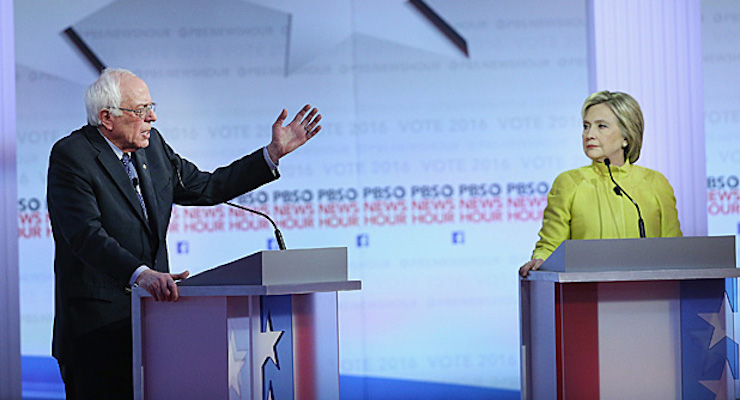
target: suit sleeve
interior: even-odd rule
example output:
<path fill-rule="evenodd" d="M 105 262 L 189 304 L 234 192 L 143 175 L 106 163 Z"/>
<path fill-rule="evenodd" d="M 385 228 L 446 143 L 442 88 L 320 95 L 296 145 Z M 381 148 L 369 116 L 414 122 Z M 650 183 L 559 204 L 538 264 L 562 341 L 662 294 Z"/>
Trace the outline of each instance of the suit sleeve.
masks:
<path fill-rule="evenodd" d="M 682 232 L 680 228 L 680 223 L 678 219 L 674 192 L 670 184 L 663 174 L 656 172 L 656 177 L 654 183 L 655 191 L 660 209 L 660 214 L 661 218 L 660 223 L 660 237 L 678 237 L 682 236 Z"/>
<path fill-rule="evenodd" d="M 173 166 L 173 170 L 175 185 L 173 200 L 174 204 L 189 206 L 205 206 L 223 203 L 279 178 L 279 174 L 273 172 L 265 160 L 262 148 L 233 162 L 227 166 L 221 167 L 212 172 L 201 171 L 195 164 L 180 156 L 162 139 L 162 143 L 167 157 Z"/>
<path fill-rule="evenodd" d="M 556 178 L 548 195 L 548 201 L 543 216 L 543 224 L 539 234 L 540 240 L 537 242 L 531 258 L 546 259 L 563 241 L 569 239 L 571 235 L 571 209 L 575 188 L 573 181 L 570 177 L 563 173 Z"/>

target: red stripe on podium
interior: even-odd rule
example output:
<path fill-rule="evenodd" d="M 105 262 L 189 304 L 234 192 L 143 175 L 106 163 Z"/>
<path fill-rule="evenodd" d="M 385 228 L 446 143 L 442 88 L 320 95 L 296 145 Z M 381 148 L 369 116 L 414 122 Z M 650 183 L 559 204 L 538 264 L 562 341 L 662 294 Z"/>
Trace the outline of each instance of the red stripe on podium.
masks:
<path fill-rule="evenodd" d="M 313 317 L 315 313 L 313 299 L 312 295 L 293 295 L 293 332 L 294 344 L 293 348 L 294 358 L 294 378 L 295 400 L 321 400 L 317 398 L 317 379 L 315 366 L 316 354 L 315 347 L 317 338 L 315 336 L 316 326 L 316 322 Z"/>
<path fill-rule="evenodd" d="M 598 400 L 600 395 L 599 378 L 598 296 L 597 283 L 569 283 L 556 285 L 556 355 L 558 400 L 577 400 L 581 399 Z"/>

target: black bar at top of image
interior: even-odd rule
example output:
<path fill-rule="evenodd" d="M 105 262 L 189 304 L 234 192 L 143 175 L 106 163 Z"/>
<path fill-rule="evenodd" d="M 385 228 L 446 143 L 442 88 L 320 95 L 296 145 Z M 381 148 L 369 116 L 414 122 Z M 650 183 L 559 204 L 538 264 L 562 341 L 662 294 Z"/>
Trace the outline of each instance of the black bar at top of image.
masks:
<path fill-rule="evenodd" d="M 454 45 L 462 51 L 466 57 L 469 57 L 467 42 L 462 36 L 455 31 L 455 29 L 444 20 L 422 0 L 409 0 L 408 2 L 413 6 L 434 25 L 447 37 L 452 41 Z"/>
<path fill-rule="evenodd" d="M 74 30 L 71 26 L 62 32 L 71 40 L 74 45 L 97 71 L 101 74 L 106 67 L 97 56 Z"/>

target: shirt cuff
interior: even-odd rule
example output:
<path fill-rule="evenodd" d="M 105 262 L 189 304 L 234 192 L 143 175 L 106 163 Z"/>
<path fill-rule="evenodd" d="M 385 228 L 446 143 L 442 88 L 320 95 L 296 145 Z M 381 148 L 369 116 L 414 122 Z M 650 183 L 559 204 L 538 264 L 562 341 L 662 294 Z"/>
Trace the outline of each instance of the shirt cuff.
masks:
<path fill-rule="evenodd" d="M 271 171 L 275 174 L 277 169 L 279 165 L 279 162 L 275 163 L 270 159 L 269 153 L 266 146 L 264 147 L 263 148 L 263 155 L 266 162 Z"/>
<path fill-rule="evenodd" d="M 138 278 L 142 272 L 149 269 L 149 267 L 145 265 L 142 265 L 136 269 L 132 275 L 129 282 L 129 286 L 134 286 L 135 283 Z"/>

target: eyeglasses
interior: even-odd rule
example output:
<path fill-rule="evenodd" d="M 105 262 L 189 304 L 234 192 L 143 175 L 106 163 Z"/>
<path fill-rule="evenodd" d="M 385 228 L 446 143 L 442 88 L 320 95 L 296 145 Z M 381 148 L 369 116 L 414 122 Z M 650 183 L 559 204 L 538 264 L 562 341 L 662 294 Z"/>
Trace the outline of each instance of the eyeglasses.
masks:
<path fill-rule="evenodd" d="M 142 107 L 138 109 L 132 109 L 117 107 L 108 107 L 110 108 L 122 110 L 131 112 L 137 115 L 140 119 L 144 120 L 152 112 L 156 112 L 156 103 L 152 103 Z"/>

